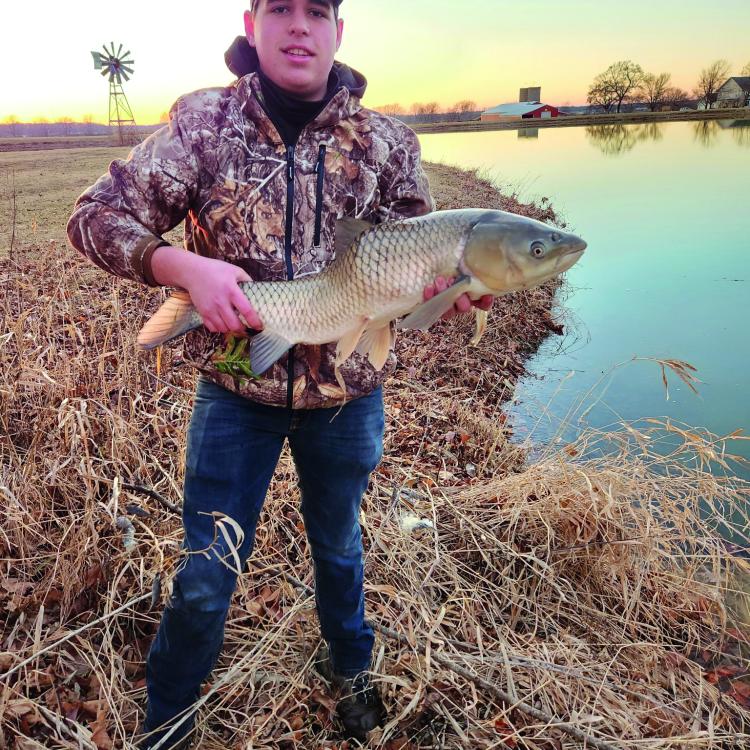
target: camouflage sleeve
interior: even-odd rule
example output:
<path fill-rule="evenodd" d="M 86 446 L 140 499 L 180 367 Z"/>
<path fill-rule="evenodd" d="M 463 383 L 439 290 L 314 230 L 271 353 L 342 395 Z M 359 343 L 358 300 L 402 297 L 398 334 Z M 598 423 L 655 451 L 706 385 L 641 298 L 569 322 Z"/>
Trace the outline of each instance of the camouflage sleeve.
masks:
<path fill-rule="evenodd" d="M 132 150 L 126 160 L 117 159 L 111 163 L 108 173 L 104 175 L 78 199 L 67 227 L 68 238 L 73 246 L 100 267 L 112 274 L 158 287 L 150 269 L 151 255 L 164 241 L 160 235 L 176 226 L 185 218 L 193 198 L 197 195 L 199 168 L 187 134 L 182 129 L 181 122 L 184 100 L 180 98 L 171 109 L 169 124 L 152 135 Z"/>
<path fill-rule="evenodd" d="M 430 193 L 428 181 L 421 163 L 421 151 L 418 139 L 413 130 L 402 123 L 398 123 L 397 140 L 391 150 L 380 176 L 381 204 L 379 211 L 381 221 L 421 216 L 434 210 L 434 202 Z"/>

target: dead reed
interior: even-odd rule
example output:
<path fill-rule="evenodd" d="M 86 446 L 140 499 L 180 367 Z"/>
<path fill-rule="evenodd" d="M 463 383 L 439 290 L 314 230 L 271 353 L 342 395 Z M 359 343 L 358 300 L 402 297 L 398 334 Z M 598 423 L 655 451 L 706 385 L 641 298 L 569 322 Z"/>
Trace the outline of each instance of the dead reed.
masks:
<path fill-rule="evenodd" d="M 371 747 L 406 750 L 417 748 L 583 748 L 588 744 L 563 732 L 563 721 L 600 742 L 619 748 L 740 748 L 750 740 L 742 629 L 727 620 L 727 600 L 744 601 L 735 583 L 743 561 L 728 554 L 706 509 L 746 527 L 747 485 L 707 469 L 716 457 L 731 465 L 730 442 L 677 425 L 647 424 L 612 435 L 591 435 L 528 466 L 523 451 L 510 444 L 500 405 L 512 392 L 526 354 L 559 324 L 550 318 L 552 288 L 504 299 L 493 311 L 487 336 L 475 350 L 467 347 L 471 325 L 461 320 L 443 324 L 437 336 L 417 334 L 400 342 L 401 366 L 388 386 L 386 452 L 363 508 L 369 617 L 399 635 L 379 639 L 374 670 L 389 709 L 390 723 L 372 736 Z M 180 520 L 159 498 L 179 506 L 184 438 L 194 380 L 171 349 L 159 358 L 135 352 L 135 332 L 162 295 L 108 277 L 64 249 L 51 245 L 1 262 L 0 401 L 0 603 L 0 748 L 123 748 L 137 728 L 144 699 L 144 661 L 179 553 Z M 269 494 L 251 563 L 242 576 L 227 623 L 226 648 L 201 705 L 198 734 L 203 748 L 347 748 L 335 736 L 332 699 L 310 668 L 317 627 L 309 586 L 312 578 L 291 461 L 284 455 Z M 668 457 L 650 448 L 676 429 L 685 435 Z M 608 443 L 607 457 L 582 459 L 596 443 Z M 510 702 L 481 687 L 485 683 L 501 688 Z"/>

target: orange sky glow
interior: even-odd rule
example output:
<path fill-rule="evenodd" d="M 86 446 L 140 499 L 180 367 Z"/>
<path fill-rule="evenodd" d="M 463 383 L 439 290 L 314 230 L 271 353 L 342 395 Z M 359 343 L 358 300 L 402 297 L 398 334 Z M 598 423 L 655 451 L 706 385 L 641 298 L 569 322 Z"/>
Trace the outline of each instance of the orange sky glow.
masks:
<path fill-rule="evenodd" d="M 612 0 L 527 0 L 522 3 L 503 0 L 388 0 L 345 0 L 340 13 L 345 21 L 344 41 L 337 57 L 365 74 L 370 84 L 363 103 L 372 107 L 397 102 L 406 110 L 414 103 L 437 101 L 443 110 L 461 99 L 474 100 L 480 109 L 517 99 L 520 86 L 542 85 L 542 100 L 557 105 L 585 103 L 587 88 L 594 76 L 616 60 L 633 59 L 650 72 L 671 72 L 673 84 L 691 90 L 701 69 L 719 57 L 729 60 L 734 75 L 750 62 L 750 1 L 722 0 L 712 4 L 699 0 L 632 0 L 628 3 Z M 108 86 L 94 69 L 90 52 L 111 41 L 127 45 L 135 60 L 135 76 L 124 88 L 139 124 L 155 123 L 179 95 L 202 87 L 228 84 L 233 78 L 222 62 L 224 50 L 242 29 L 242 15 L 248 0 L 225 0 L 211 4 L 185 0 L 175 4 L 142 0 L 113 4 L 82 0 L 34 2 L 14 3 L 1 12 L 7 34 L 0 48 L 0 122 L 12 115 L 22 121 L 70 117 L 78 122 L 89 113 L 97 122 L 107 119 Z"/>

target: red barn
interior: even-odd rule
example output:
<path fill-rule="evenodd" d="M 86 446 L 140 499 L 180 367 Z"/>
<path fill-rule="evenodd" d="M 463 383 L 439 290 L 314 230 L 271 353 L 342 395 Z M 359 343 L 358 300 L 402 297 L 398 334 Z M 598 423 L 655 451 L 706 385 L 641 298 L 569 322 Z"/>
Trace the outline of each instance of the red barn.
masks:
<path fill-rule="evenodd" d="M 520 119 L 530 119 L 535 118 L 546 119 L 560 116 L 559 109 L 551 105 L 545 104 L 538 102 L 520 102 L 514 103 L 502 104 L 483 112 L 481 116 L 481 121 L 485 122 Z"/>

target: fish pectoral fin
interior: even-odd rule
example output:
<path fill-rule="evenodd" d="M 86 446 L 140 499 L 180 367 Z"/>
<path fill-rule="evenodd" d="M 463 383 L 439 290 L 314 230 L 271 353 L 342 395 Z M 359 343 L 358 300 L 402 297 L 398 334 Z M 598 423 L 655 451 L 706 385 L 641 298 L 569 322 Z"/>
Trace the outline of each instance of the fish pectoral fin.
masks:
<path fill-rule="evenodd" d="M 260 375 L 270 367 L 292 347 L 292 343 L 279 334 L 265 330 L 253 337 L 250 346 L 250 361 L 252 370 L 255 375 Z"/>
<path fill-rule="evenodd" d="M 345 253 L 349 249 L 361 235 L 373 228 L 374 224 L 364 220 L 351 217 L 344 217 L 336 221 L 335 230 L 335 252 L 336 258 Z"/>
<path fill-rule="evenodd" d="M 369 329 L 364 332 L 356 348 L 357 353 L 368 356 L 370 362 L 375 369 L 381 371 L 386 362 L 390 351 L 393 346 L 395 339 L 395 334 L 389 323 L 381 328 Z"/>
<path fill-rule="evenodd" d="M 460 276 L 452 286 L 420 305 L 411 313 L 399 322 L 396 327 L 400 330 L 408 328 L 426 330 L 452 308 L 458 298 L 470 288 L 472 280 L 469 276 Z"/>
<path fill-rule="evenodd" d="M 488 311 L 479 308 L 475 308 L 475 333 L 470 342 L 470 346 L 477 346 L 486 330 L 488 317 Z"/>
<path fill-rule="evenodd" d="M 202 322 L 193 305 L 189 293 L 179 290 L 172 293 L 168 299 L 160 306 L 156 312 L 144 325 L 139 332 L 137 338 L 137 344 L 143 349 L 152 349 L 199 326 Z"/>
<path fill-rule="evenodd" d="M 365 317 L 362 322 L 356 327 L 339 339 L 336 350 L 335 366 L 337 367 L 345 362 L 351 355 L 357 346 L 364 331 L 370 319 Z"/>

